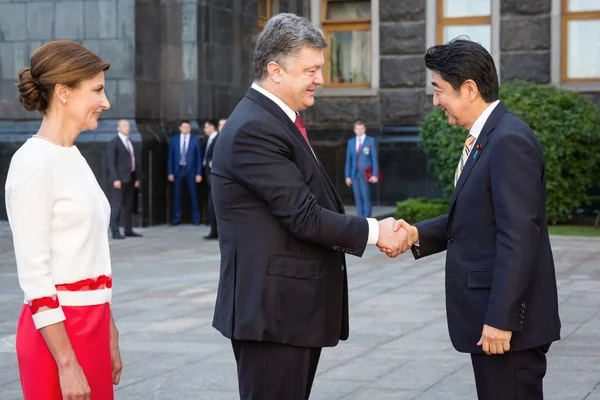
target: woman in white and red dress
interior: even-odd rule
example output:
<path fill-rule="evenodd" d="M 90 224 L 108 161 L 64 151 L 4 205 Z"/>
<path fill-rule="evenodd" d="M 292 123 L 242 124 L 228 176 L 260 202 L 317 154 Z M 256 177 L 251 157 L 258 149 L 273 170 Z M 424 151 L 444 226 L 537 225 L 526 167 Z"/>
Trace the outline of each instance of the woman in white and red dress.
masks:
<path fill-rule="evenodd" d="M 13 236 L 19 283 L 25 294 L 25 301 L 18 324 L 16 345 L 21 381 L 25 400 L 112 400 L 114 396 L 113 384 L 118 384 L 122 367 L 118 343 L 118 334 L 110 309 L 112 281 L 108 239 L 110 208 L 106 198 L 86 161 L 73 143 L 81 131 L 97 128 L 99 114 L 110 107 L 104 91 L 104 73 L 110 66 L 93 53 L 76 43 L 68 41 L 54 41 L 41 46 L 31 57 L 31 66 L 20 70 L 18 84 L 21 104 L 29 111 L 40 111 L 44 117 L 38 133 L 26 141 L 12 158 L 6 183 L 6 207 Z"/>

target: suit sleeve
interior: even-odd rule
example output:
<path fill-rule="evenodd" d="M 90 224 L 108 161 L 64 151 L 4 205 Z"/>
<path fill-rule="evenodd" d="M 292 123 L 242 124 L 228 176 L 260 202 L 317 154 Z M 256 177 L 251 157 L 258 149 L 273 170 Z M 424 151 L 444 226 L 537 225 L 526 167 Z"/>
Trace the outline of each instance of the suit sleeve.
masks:
<path fill-rule="evenodd" d="M 197 175 L 202 175 L 203 160 L 202 153 L 202 148 L 201 143 L 199 139 L 197 139 L 197 145 L 195 146 L 198 163 L 196 174 Z"/>
<path fill-rule="evenodd" d="M 114 140 L 112 140 L 107 143 L 107 162 L 109 175 L 109 179 L 111 184 L 118 180 L 118 177 L 116 163 L 116 148 Z"/>
<path fill-rule="evenodd" d="M 175 140 L 171 139 L 169 147 L 168 158 L 167 167 L 167 171 L 168 175 L 172 175 L 174 174 L 173 169 L 173 159 L 174 145 L 174 141 Z"/>
<path fill-rule="evenodd" d="M 351 156 L 352 156 L 351 152 L 350 141 L 348 141 L 347 146 L 346 156 L 345 165 L 345 178 L 350 178 L 351 176 L 350 174 L 351 170 L 350 172 L 351 165 L 350 167 L 351 160 Z"/>
<path fill-rule="evenodd" d="M 535 147 L 526 139 L 516 135 L 507 134 L 494 146 L 490 166 L 491 187 L 497 233 L 493 280 L 485 323 L 500 330 L 521 331 L 522 327 L 518 317 L 527 289 L 535 275 L 535 259 L 543 213 L 540 211 L 543 204 L 543 164 Z"/>
<path fill-rule="evenodd" d="M 251 121 L 239 130 L 232 145 L 232 171 L 237 181 L 264 200 L 273 216 L 294 236 L 300 240 L 316 244 L 336 251 L 340 251 L 361 257 L 367 244 L 369 226 L 366 218 L 341 214 L 324 208 L 320 206 L 306 184 L 303 175 L 295 163 L 290 147 L 280 135 L 268 132 L 263 121 Z"/>
<path fill-rule="evenodd" d="M 444 251 L 447 249 L 447 230 L 448 214 L 415 224 L 419 234 L 419 245 L 411 248 L 414 258 L 418 259 Z"/>
<path fill-rule="evenodd" d="M 378 158 L 378 154 L 377 145 L 375 139 L 371 140 L 373 141 L 371 155 L 372 161 L 371 159 L 372 165 L 372 175 L 378 178 L 379 172 Z"/>

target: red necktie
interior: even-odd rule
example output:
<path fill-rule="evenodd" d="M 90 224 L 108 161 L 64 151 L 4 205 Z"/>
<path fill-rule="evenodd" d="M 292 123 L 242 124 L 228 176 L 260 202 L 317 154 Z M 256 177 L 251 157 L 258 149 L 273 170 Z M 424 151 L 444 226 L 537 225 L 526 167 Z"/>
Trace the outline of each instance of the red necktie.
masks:
<path fill-rule="evenodd" d="M 133 151 L 132 153 L 131 143 L 129 139 L 127 139 L 127 150 L 130 156 L 130 162 L 131 166 L 130 168 L 131 172 L 133 172 L 135 168 L 133 157 Z"/>
<path fill-rule="evenodd" d="M 302 119 L 298 113 L 296 116 L 296 118 L 294 124 L 299 130 L 309 146 L 310 148 L 311 146 L 307 135 L 307 131 L 302 120 Z"/>

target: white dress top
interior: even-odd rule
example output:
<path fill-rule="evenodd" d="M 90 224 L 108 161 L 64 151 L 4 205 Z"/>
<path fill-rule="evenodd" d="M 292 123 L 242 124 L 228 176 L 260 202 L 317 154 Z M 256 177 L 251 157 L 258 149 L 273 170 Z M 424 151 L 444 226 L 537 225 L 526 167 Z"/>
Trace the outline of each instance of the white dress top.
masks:
<path fill-rule="evenodd" d="M 102 304 L 110 301 L 113 289 L 107 288 L 84 291 L 57 291 L 55 285 L 72 283 L 101 276 L 111 276 L 111 267 L 108 238 L 110 206 L 92 171 L 76 146 L 63 147 L 43 139 L 32 137 L 12 157 L 7 177 L 5 192 L 6 206 L 9 221 L 13 236 L 19 283 L 24 293 L 26 303 L 45 297 L 57 296 L 61 306 L 80 306 Z M 33 317 L 37 329 L 65 320 L 64 312 L 60 307 L 38 312 Z"/>

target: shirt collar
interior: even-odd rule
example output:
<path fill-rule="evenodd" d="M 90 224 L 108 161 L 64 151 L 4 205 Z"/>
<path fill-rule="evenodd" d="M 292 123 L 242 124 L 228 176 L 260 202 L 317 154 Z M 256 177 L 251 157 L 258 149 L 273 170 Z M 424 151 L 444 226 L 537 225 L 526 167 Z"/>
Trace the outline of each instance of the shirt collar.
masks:
<path fill-rule="evenodd" d="M 120 137 L 122 141 L 126 141 L 128 140 L 128 136 L 127 136 L 120 132 L 118 132 L 118 136 Z"/>
<path fill-rule="evenodd" d="M 470 135 L 475 137 L 477 140 L 487 120 L 497 105 L 499 104 L 500 100 L 496 100 L 487 107 L 477 119 L 471 128 L 469 132 Z"/>
<path fill-rule="evenodd" d="M 215 132 L 209 135 L 208 140 L 211 141 L 218 133 L 218 131 L 215 131 Z"/>
<path fill-rule="evenodd" d="M 297 113 L 291 109 L 288 105 L 279 98 L 270 92 L 255 83 L 253 83 L 251 87 L 255 90 L 262 94 L 277 104 L 286 114 L 290 118 L 292 122 L 295 122 L 296 117 Z"/>

